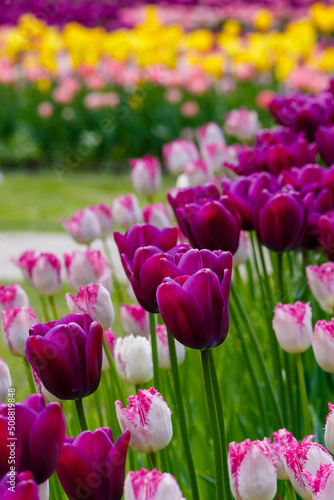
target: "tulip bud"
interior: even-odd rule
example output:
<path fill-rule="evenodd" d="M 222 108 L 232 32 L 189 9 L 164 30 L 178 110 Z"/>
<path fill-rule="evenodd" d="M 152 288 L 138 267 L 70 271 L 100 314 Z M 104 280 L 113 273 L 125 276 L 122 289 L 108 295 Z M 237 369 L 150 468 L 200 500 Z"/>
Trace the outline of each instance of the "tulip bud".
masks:
<path fill-rule="evenodd" d="M 26 341 L 29 335 L 29 329 L 38 322 L 37 317 L 33 310 L 29 307 L 19 307 L 21 308 L 16 308 L 6 311 L 1 311 L 1 322 L 4 339 L 6 346 L 14 356 L 25 356 Z"/>
<path fill-rule="evenodd" d="M 248 439 L 239 444 L 234 442 L 229 444 L 228 464 L 231 490 L 233 495 L 236 500 L 271 500 L 275 497 L 277 490 L 277 477 L 275 461 L 272 453 L 269 447 L 265 442 L 257 441 L 252 442 Z"/>
<path fill-rule="evenodd" d="M 133 334 L 135 336 L 140 336 L 149 337 L 150 331 L 149 320 L 149 316 L 147 312 L 143 308 L 140 304 L 136 304 L 132 305 L 122 304 L 120 307 L 120 313 L 122 325 L 124 330 L 127 335 Z"/>
<path fill-rule="evenodd" d="M 233 110 L 226 116 L 224 129 L 227 134 L 236 138 L 241 141 L 248 141 L 252 140 L 255 136 L 260 127 L 257 111 L 250 111 L 244 107 L 242 108 Z"/>
<path fill-rule="evenodd" d="M 148 339 L 140 336 L 136 337 L 130 335 L 116 340 L 114 353 L 116 368 L 119 376 L 129 384 L 139 384 L 147 382 L 153 378 L 153 369 L 151 345 Z"/>
<path fill-rule="evenodd" d="M 171 365 L 168 342 L 167 329 L 165 325 L 156 325 L 157 346 L 158 354 L 159 367 L 166 370 L 171 370 Z M 182 364 L 185 358 L 185 346 L 176 340 L 175 341 L 176 352 L 178 365 Z"/>
<path fill-rule="evenodd" d="M 56 256 L 50 253 L 41 253 L 34 251 L 28 251 L 23 253 L 18 260 L 13 260 L 14 264 L 21 268 L 22 271 L 26 280 L 33 286 L 37 293 L 43 296 L 52 296 L 58 293 L 61 290 L 60 263 Z"/>
<path fill-rule="evenodd" d="M 322 266 L 311 265 L 306 268 L 306 273 L 308 281 L 308 284 L 312 292 L 312 293 L 322 309 L 327 313 L 332 314 L 334 310 L 334 263 L 330 262 L 320 265 Z"/>
<path fill-rule="evenodd" d="M 328 450 L 333 454 L 334 452 L 334 405 L 330 403 L 328 405 L 330 411 L 326 418 L 326 423 L 324 436 L 325 444 Z"/>
<path fill-rule="evenodd" d="M 288 476 L 285 469 L 284 460 L 284 454 L 289 447 L 298 445 L 298 442 L 290 432 L 285 429 L 281 429 L 278 431 L 273 433 L 273 443 L 267 442 L 272 451 L 274 459 L 276 463 L 277 471 L 277 478 L 281 480 L 287 480 Z"/>
<path fill-rule="evenodd" d="M 179 500 L 185 500 L 175 478 L 170 473 L 163 473 L 155 469 L 153 471 L 142 469 L 139 471 L 129 471 L 126 478 L 124 486 L 124 500 L 164 500 L 168 499 Z"/>
<path fill-rule="evenodd" d="M 103 330 L 107 330 L 113 323 L 115 318 L 114 308 L 108 290 L 100 283 L 98 284 L 92 284 L 84 287 L 80 287 L 78 293 L 75 297 L 70 293 L 65 294 L 65 299 L 71 313 L 87 313 L 96 321 L 101 324 Z"/>
<path fill-rule="evenodd" d="M 113 230 L 113 223 L 111 209 L 108 205 L 104 204 L 98 205 L 93 205 L 89 207 L 95 214 L 98 219 L 100 227 L 100 232 L 99 237 L 104 238 L 111 234 Z"/>
<path fill-rule="evenodd" d="M 217 144 L 217 143 L 225 145 L 225 140 L 224 135 L 221 128 L 216 122 L 211 122 L 197 129 L 197 134 L 200 145 L 201 151 L 203 155 L 202 149 L 203 145 L 212 144 Z"/>
<path fill-rule="evenodd" d="M 112 211 L 115 222 L 123 229 L 127 229 L 131 228 L 134 224 L 142 222 L 142 213 L 138 201 L 137 197 L 133 194 L 129 194 L 127 195 L 121 196 L 114 199 L 112 206 Z"/>
<path fill-rule="evenodd" d="M 71 287 L 76 290 L 79 290 L 80 286 L 85 286 L 94 283 L 102 283 L 107 290 L 110 290 L 111 268 L 99 251 L 90 249 L 84 252 L 77 250 L 70 254 L 64 254 L 64 258 L 68 281 Z"/>
<path fill-rule="evenodd" d="M 168 212 L 166 206 L 159 202 L 157 203 L 146 206 L 143 210 L 143 214 L 144 222 L 152 225 L 160 229 L 163 229 L 171 226 Z"/>
<path fill-rule="evenodd" d="M 195 187 L 206 183 L 212 178 L 211 170 L 208 165 L 204 161 L 199 159 L 194 161 L 187 162 L 184 168 L 184 175 L 187 176 L 188 181 L 188 185 Z"/>
<path fill-rule="evenodd" d="M 130 445 L 135 451 L 149 453 L 160 451 L 168 445 L 172 438 L 173 432 L 171 420 L 171 411 L 161 395 L 153 388 L 146 390 L 139 390 L 137 396 L 131 396 L 128 398 L 129 404 L 127 408 L 123 408 L 122 403 L 117 400 L 115 404 L 118 421 L 123 433 L 127 428 L 131 433 Z"/>
<path fill-rule="evenodd" d="M 13 284 L 5 287 L 5 285 L 0 286 L 0 310 L 5 310 L 12 309 L 18 307 L 29 306 L 29 299 L 27 294 L 21 286 L 17 284 Z"/>
<path fill-rule="evenodd" d="M 10 371 L 8 366 L 2 358 L 0 356 L 0 402 L 4 402 L 7 400 L 8 396 L 8 389 L 12 387 L 12 383 L 11 378 Z"/>
<path fill-rule="evenodd" d="M 234 253 L 233 258 L 233 266 L 237 266 L 244 263 L 248 260 L 249 256 L 249 249 L 248 240 L 245 232 L 241 231 L 240 233 L 239 244 L 236 252 Z"/>
<path fill-rule="evenodd" d="M 64 228 L 72 237 L 76 242 L 85 244 L 89 244 L 100 236 L 101 230 L 99 220 L 95 212 L 88 207 L 83 210 L 75 212 L 70 220 L 68 222 L 63 216 L 61 219 L 62 224 Z"/>
<path fill-rule="evenodd" d="M 315 326 L 314 332 L 311 339 L 314 353 L 317 362 L 320 367 L 325 371 L 330 373 L 334 373 L 334 319 L 329 321 L 322 320 L 318 321 Z"/>
<path fill-rule="evenodd" d="M 148 156 L 143 157 L 145 158 L 138 159 L 134 159 L 130 160 L 131 170 L 131 180 L 133 187 L 140 195 L 145 196 L 151 196 L 159 190 L 161 186 L 161 168 L 158 159 L 154 157 Z"/>
<path fill-rule="evenodd" d="M 192 161 L 199 160 L 200 158 L 198 150 L 195 144 L 190 140 L 180 139 L 172 142 L 163 146 L 163 155 L 166 165 L 168 172 L 172 175 L 177 175 L 183 172 L 183 170 L 187 162 Z"/>
<path fill-rule="evenodd" d="M 282 349 L 290 353 L 300 353 L 305 351 L 311 346 L 312 324 L 312 311 L 309 302 L 305 304 L 298 301 L 294 304 L 283 304 L 279 303 L 274 309 L 273 328 L 277 339 Z"/>

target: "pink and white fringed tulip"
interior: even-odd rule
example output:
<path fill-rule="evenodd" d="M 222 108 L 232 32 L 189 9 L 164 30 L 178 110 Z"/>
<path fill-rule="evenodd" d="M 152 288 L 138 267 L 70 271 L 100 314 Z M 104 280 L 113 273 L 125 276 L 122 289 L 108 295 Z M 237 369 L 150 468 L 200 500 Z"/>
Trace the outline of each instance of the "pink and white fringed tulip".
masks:
<path fill-rule="evenodd" d="M 325 444 L 328 450 L 333 454 L 334 452 L 334 405 L 330 403 L 328 405 L 329 409 L 329 413 L 326 418 L 326 421 L 324 437 Z"/>
<path fill-rule="evenodd" d="M 142 223 L 142 212 L 140 208 L 138 200 L 135 194 L 128 194 L 115 198 L 112 205 L 112 211 L 115 223 L 123 229 L 127 230 L 137 223 Z"/>
<path fill-rule="evenodd" d="M 94 320 L 101 324 L 103 330 L 107 330 L 114 323 L 115 315 L 113 304 L 111 300 L 109 291 L 100 283 L 95 285 L 94 283 L 80 288 L 76 296 L 75 296 L 70 293 L 65 294 L 65 299 L 70 312 L 75 313 L 88 313 Z"/>
<path fill-rule="evenodd" d="M 23 288 L 18 284 L 12 284 L 8 286 L 4 285 L 0 286 L 0 311 L 3 310 L 14 309 L 12 308 L 18 307 L 29 306 L 29 299 L 27 294 Z"/>
<path fill-rule="evenodd" d="M 4 339 L 6 346 L 13 355 L 18 356 L 25 356 L 26 341 L 29 336 L 29 329 L 33 326 L 38 323 L 37 317 L 33 310 L 29 307 L 25 306 L 25 307 L 16 308 L 9 310 L 1 311 L 1 322 Z"/>
<path fill-rule="evenodd" d="M 122 432 L 128 429 L 131 433 L 130 445 L 135 451 L 149 453 L 160 451 L 168 445 L 172 438 L 173 432 L 171 420 L 171 411 L 166 403 L 160 393 L 153 388 L 146 390 L 139 390 L 137 395 L 128 397 L 129 404 L 127 408 L 123 408 L 121 401 L 116 401 L 116 412 L 119 424 Z"/>
<path fill-rule="evenodd" d="M 274 309 L 273 328 L 279 343 L 282 349 L 290 353 L 300 353 L 305 351 L 311 346 L 312 324 L 312 311 L 309 303 L 302 303 L 298 301 L 294 304 L 283 304 L 279 303 Z"/>
<path fill-rule="evenodd" d="M 163 203 L 157 202 L 158 203 L 147 205 L 143 210 L 143 214 L 144 222 L 155 226 L 159 228 L 159 229 L 163 229 L 171 226 L 170 219 L 167 209 Z"/>
<path fill-rule="evenodd" d="M 257 112 L 248 110 L 248 109 L 244 107 L 242 108 L 233 110 L 227 115 L 224 127 L 225 131 L 228 135 L 232 136 L 241 141 L 249 141 L 253 139 L 260 128 L 260 125 Z"/>
<path fill-rule="evenodd" d="M 6 401 L 8 397 L 8 389 L 12 387 L 12 383 L 11 378 L 10 371 L 8 366 L 2 358 L 0 356 L 0 403 Z"/>
<path fill-rule="evenodd" d="M 105 238 L 112 233 L 113 229 L 113 222 L 111 210 L 110 206 L 106 204 L 101 204 L 97 205 L 93 205 L 89 207 L 95 214 L 99 221 L 100 229 L 99 238 Z"/>
<path fill-rule="evenodd" d="M 115 345 L 114 354 L 116 369 L 120 377 L 129 384 L 141 384 L 147 382 L 153 378 L 153 368 L 151 344 L 147 338 L 140 336 L 129 335 L 122 338 L 119 337 L 116 341 Z"/>
<path fill-rule="evenodd" d="M 88 207 L 80 211 L 75 212 L 70 220 L 68 221 L 63 217 L 61 217 L 61 222 L 64 228 L 70 235 L 73 239 L 79 243 L 85 244 L 89 244 L 95 239 L 99 238 L 101 230 L 99 220 L 95 212 L 90 208 L 92 207 Z"/>
<path fill-rule="evenodd" d="M 202 159 L 187 162 L 184 168 L 184 175 L 187 176 L 189 186 L 194 187 L 207 183 L 212 177 L 211 169 L 208 166 Z"/>
<path fill-rule="evenodd" d="M 165 500 L 169 499 L 176 500 L 185 500 L 175 478 L 170 473 L 163 473 L 155 469 L 153 471 L 142 469 L 141 470 L 128 472 L 124 486 L 124 500 Z"/>
<path fill-rule="evenodd" d="M 171 366 L 169 350 L 168 342 L 167 329 L 165 325 L 157 325 L 156 328 L 157 343 L 158 357 L 159 366 L 161 369 L 170 370 Z M 179 342 L 175 339 L 175 345 L 178 365 L 182 364 L 185 358 L 185 347 Z"/>
<path fill-rule="evenodd" d="M 240 234 L 239 240 L 239 244 L 236 252 L 234 253 L 233 258 L 233 266 L 237 266 L 244 263 L 248 260 L 249 256 L 249 245 L 246 233 L 245 231 L 241 231 Z"/>
<path fill-rule="evenodd" d="M 235 500 L 271 500 L 275 497 L 277 490 L 277 474 L 275 461 L 271 450 L 265 442 L 257 441 L 252 442 L 248 439 L 239 444 L 234 442 L 229 444 L 228 463 L 231 490 Z"/>
<path fill-rule="evenodd" d="M 161 168 L 158 159 L 154 157 L 150 156 L 146 156 L 139 159 L 134 159 L 130 160 L 131 172 L 130 176 L 133 188 L 141 195 L 144 196 L 149 197 L 153 195 L 160 189 L 161 185 Z"/>
<path fill-rule="evenodd" d="M 199 141 L 201 152 L 203 145 L 212 144 L 221 144 L 225 145 L 225 140 L 223 132 L 221 128 L 216 122 L 211 122 L 197 129 L 197 136 Z"/>
<path fill-rule="evenodd" d="M 144 310 L 140 304 L 137 303 L 133 305 L 123 304 L 120 307 L 120 312 L 121 322 L 124 330 L 127 335 L 133 334 L 135 336 L 143 336 L 148 338 L 150 333 L 149 318 L 148 312 Z"/>
<path fill-rule="evenodd" d="M 312 499 L 315 500 L 333 500 L 334 484 L 334 465 L 330 464 L 322 464 L 317 472 L 315 479 L 311 483 L 311 489 L 313 494 Z"/>
<path fill-rule="evenodd" d="M 316 323 L 314 331 L 311 338 L 312 346 L 316 360 L 319 366 L 325 371 L 330 373 L 334 373 L 334 319 L 330 320 L 332 321 L 321 320 Z"/>
<path fill-rule="evenodd" d="M 287 480 L 288 476 L 285 469 L 284 460 L 284 454 L 289 447 L 298 445 L 298 442 L 294 436 L 285 428 L 273 433 L 273 441 L 271 444 L 269 438 L 267 442 L 272 451 L 276 463 L 277 471 L 277 478 L 280 480 Z"/>
<path fill-rule="evenodd" d="M 57 257 L 50 253 L 41 253 L 37 251 L 26 251 L 16 260 L 13 259 L 13 263 L 21 269 L 25 278 L 33 287 L 38 294 L 44 296 L 52 296 L 58 293 L 61 288 L 61 278 L 60 274 L 61 266 Z"/>
<path fill-rule="evenodd" d="M 64 254 L 64 259 L 68 281 L 72 289 L 79 290 L 80 286 L 85 286 L 92 283 L 102 283 L 109 291 L 111 286 L 111 268 L 99 251 L 97 250 L 88 249 L 85 252 L 77 250 L 70 254 Z"/>
<path fill-rule="evenodd" d="M 313 295 L 323 310 L 331 315 L 334 311 L 334 262 L 329 262 L 323 264 L 320 266 L 313 265 L 306 268 L 306 272 L 308 283 Z"/>
<path fill-rule="evenodd" d="M 200 160 L 199 152 L 194 142 L 190 140 L 183 139 L 179 139 L 174 141 L 163 146 L 163 155 L 166 165 L 168 171 L 171 175 L 175 176 L 183 172 L 185 165 L 190 161 Z"/>
<path fill-rule="evenodd" d="M 223 143 L 219 143 L 206 144 L 202 145 L 201 150 L 203 158 L 209 169 L 211 173 L 221 174 L 227 157 L 227 146 Z"/>

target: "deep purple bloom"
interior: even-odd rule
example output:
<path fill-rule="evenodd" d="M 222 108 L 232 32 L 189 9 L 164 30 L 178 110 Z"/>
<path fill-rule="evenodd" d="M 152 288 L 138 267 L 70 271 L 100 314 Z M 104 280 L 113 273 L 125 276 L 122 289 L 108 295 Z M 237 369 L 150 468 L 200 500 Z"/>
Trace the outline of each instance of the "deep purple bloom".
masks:
<path fill-rule="evenodd" d="M 229 298 L 231 279 L 231 269 L 226 268 L 222 282 L 211 269 L 202 269 L 191 276 L 183 276 L 172 279 L 167 277 L 157 289 L 157 299 L 162 319 L 173 336 L 181 343 L 191 348 L 202 350 L 220 345 L 226 338 L 229 327 Z"/>
<path fill-rule="evenodd" d="M 186 205 L 197 201 L 204 198 L 209 198 L 218 200 L 220 196 L 220 193 L 216 185 L 212 183 L 208 183 L 204 185 L 196 187 L 192 187 L 181 189 L 170 189 L 167 195 L 168 201 L 175 213 L 177 208 L 182 207 Z"/>
<path fill-rule="evenodd" d="M 96 391 L 100 382 L 102 363 L 102 327 L 87 314 L 70 314 L 57 321 L 53 321 L 45 324 L 38 324 L 30 329 L 27 341 L 26 354 L 29 362 L 48 391 L 61 400 L 79 399 L 89 395 Z"/>
<path fill-rule="evenodd" d="M 318 149 L 322 158 L 328 166 L 334 164 L 334 125 L 330 125 L 328 126 L 320 126 L 317 130 L 315 134 L 316 144 L 317 142 Z"/>
<path fill-rule="evenodd" d="M 17 474 L 14 473 L 15 491 L 8 489 L 12 486 L 8 483 L 9 477 L 7 473 L 0 482 L 0 498 L 3 500 L 39 500 L 39 496 L 38 492 L 39 490 L 38 486 L 34 480 L 33 475 L 28 471 Z"/>
<path fill-rule="evenodd" d="M 254 173 L 268 170 L 267 159 L 267 153 L 266 149 L 253 147 L 243 146 L 245 147 L 240 148 L 238 155 L 238 161 L 237 165 L 234 169 L 238 175 L 249 175 Z"/>
<path fill-rule="evenodd" d="M 75 439 L 64 444 L 57 470 L 58 477 L 63 488 L 68 497 L 72 500 L 80 500 L 84 498 L 88 500 L 120 500 L 123 493 L 126 455 L 130 438 L 130 431 L 127 431 L 119 437 L 114 445 L 113 440 L 112 431 L 107 428 L 100 428 L 93 432 L 87 431 L 83 432 Z"/>
<path fill-rule="evenodd" d="M 17 439 L 15 442 L 15 464 L 17 473 L 26 471 L 30 471 L 33 476 L 36 483 L 40 484 L 46 481 L 53 473 L 56 469 L 65 437 L 65 421 L 61 407 L 58 403 L 50 403 L 46 407 L 42 395 L 35 394 L 30 396 L 22 403 L 15 404 L 15 436 Z M 8 446 L 12 436 L 9 435 L 9 407 L 5 404 L 0 404 L 0 477 L 4 476 L 10 469 L 10 450 Z"/>
<path fill-rule="evenodd" d="M 324 188 L 319 191 L 315 190 L 314 189 L 313 198 L 309 208 L 308 215 L 306 223 L 305 232 L 300 245 L 304 248 L 313 249 L 319 247 L 319 221 L 322 215 L 327 212 L 332 211 L 334 207 L 333 200 L 333 195 L 329 189 Z"/>
<path fill-rule="evenodd" d="M 284 170 L 288 170 L 292 167 L 301 167 L 308 163 L 313 163 L 315 160 L 317 149 L 315 144 L 310 145 L 306 139 L 300 134 L 296 138 L 292 144 L 285 144 L 281 143 L 269 147 L 267 154 L 268 169 L 276 175 L 278 175 Z"/>
<path fill-rule="evenodd" d="M 319 238 L 320 244 L 324 251 L 324 252 L 330 261 L 334 261 L 334 212 L 329 212 L 319 217 L 318 224 L 318 228 Z"/>
<path fill-rule="evenodd" d="M 317 192 L 322 189 L 325 185 L 325 179 L 328 174 L 329 170 L 324 168 L 319 165 L 315 164 L 308 164 L 300 168 L 292 168 L 288 171 L 282 171 L 280 178 L 284 185 L 290 185 L 298 191 L 303 195 L 309 192 Z"/>

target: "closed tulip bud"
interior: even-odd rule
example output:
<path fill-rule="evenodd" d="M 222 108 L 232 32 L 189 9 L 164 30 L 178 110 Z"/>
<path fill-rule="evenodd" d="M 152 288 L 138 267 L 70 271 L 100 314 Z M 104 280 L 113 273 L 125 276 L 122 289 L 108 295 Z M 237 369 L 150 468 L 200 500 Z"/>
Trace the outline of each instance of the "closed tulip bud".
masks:
<path fill-rule="evenodd" d="M 79 290 L 80 286 L 85 286 L 94 283 L 102 283 L 106 289 L 110 291 L 111 281 L 111 268 L 107 262 L 98 250 L 89 249 L 84 252 L 77 250 L 70 254 L 64 254 L 64 258 L 68 281 L 71 287 L 76 290 Z"/>
<path fill-rule="evenodd" d="M 273 328 L 278 342 L 282 349 L 290 353 L 300 353 L 305 351 L 311 346 L 312 324 L 312 310 L 309 303 L 302 303 L 298 301 L 294 304 L 283 304 L 279 303 L 274 309 Z"/>
<path fill-rule="evenodd" d="M 324 437 L 325 444 L 328 450 L 333 454 L 334 454 L 334 405 L 330 403 L 328 405 L 330 411 L 326 418 L 326 421 Z"/>
<path fill-rule="evenodd" d="M 168 340 L 167 329 L 165 325 L 157 325 L 156 328 L 157 343 L 158 357 L 159 367 L 166 370 L 171 370 L 171 364 L 169 350 Z M 185 358 L 185 346 L 176 340 L 175 341 L 176 352 L 178 365 L 182 364 Z"/>
<path fill-rule="evenodd" d="M 35 481 L 33 476 L 30 471 L 26 471 L 14 475 L 15 491 L 9 489 L 9 475 L 5 474 L 0 482 L 0 498 L 3 500 L 41 500 L 39 493 L 39 488 Z M 43 500 L 47 500 L 45 497 Z"/>
<path fill-rule="evenodd" d="M 70 220 L 68 222 L 63 216 L 61 219 L 62 224 L 65 230 L 71 235 L 73 239 L 79 243 L 89 244 L 100 236 L 101 230 L 99 220 L 95 212 L 88 207 L 83 210 L 75 212 Z"/>
<path fill-rule="evenodd" d="M 277 471 L 277 478 L 280 480 L 287 480 L 288 476 L 285 469 L 284 460 L 284 454 L 289 447 L 298 445 L 298 442 L 290 432 L 285 429 L 281 429 L 278 431 L 273 433 L 273 441 L 271 444 L 269 439 L 268 444 L 272 451 L 274 459 L 276 463 Z"/>
<path fill-rule="evenodd" d="M 171 226 L 170 220 L 168 212 L 166 206 L 159 202 L 157 203 L 146 206 L 143 210 L 143 214 L 144 222 L 152 225 L 160 229 L 163 229 Z"/>
<path fill-rule="evenodd" d="M 330 320 L 332 321 L 321 320 L 316 323 L 313 334 L 311 339 L 312 343 L 312 346 L 316 360 L 319 366 L 325 371 L 329 373 L 334 373 L 334 319 Z"/>
<path fill-rule="evenodd" d="M 333 314 L 334 310 L 334 263 L 330 262 L 329 263 L 325 263 L 320 266 L 313 265 L 306 267 L 306 275 L 308 280 L 308 284 L 310 288 L 313 295 L 319 304 L 322 309 L 329 314 Z"/>
<path fill-rule="evenodd" d="M 155 469 L 153 471 L 142 469 L 139 471 L 130 471 L 127 475 L 124 486 L 124 500 L 164 500 L 168 499 L 179 500 L 185 500 L 175 478 L 170 473 L 163 473 Z"/>
<path fill-rule="evenodd" d="M 209 167 L 203 160 L 197 160 L 190 162 L 186 163 L 184 170 L 184 175 L 186 175 L 188 179 L 188 185 L 195 187 L 204 184 L 209 181 L 212 177 L 211 169 Z"/>
<path fill-rule="evenodd" d="M 6 311 L 1 311 L 1 322 L 4 339 L 6 346 L 14 356 L 24 356 L 26 345 L 26 341 L 29 335 L 29 329 L 38 322 L 37 317 L 33 310 L 29 307 L 19 307 L 21 308 L 16 308 Z"/>
<path fill-rule="evenodd" d="M 123 408 L 121 401 L 116 401 L 116 412 L 119 424 L 123 432 L 128 428 L 131 433 L 130 445 L 135 451 L 149 453 L 160 451 L 168 445 L 172 438 L 173 432 L 171 420 L 171 411 L 161 395 L 153 388 L 146 390 L 139 390 L 137 395 L 128 397 L 129 404 L 127 408 Z"/>
<path fill-rule="evenodd" d="M 226 142 L 221 128 L 216 122 L 211 122 L 197 129 L 197 134 L 200 145 L 201 151 L 202 153 L 202 146 L 208 144 L 217 144 L 217 143 L 225 145 Z"/>
<path fill-rule="evenodd" d="M 145 337 L 129 335 L 122 338 L 118 338 L 115 343 L 114 356 L 117 371 L 120 377 L 129 384 L 139 384 L 147 382 L 153 378 L 153 370 L 152 353 L 150 341 Z"/>
<path fill-rule="evenodd" d="M 100 238 L 104 238 L 111 234 L 113 230 L 113 223 L 111 209 L 107 204 L 101 204 L 99 205 L 93 205 L 89 207 L 95 214 L 98 219 L 100 227 L 100 231 L 99 236 Z"/>
<path fill-rule="evenodd" d="M 248 260 L 249 256 L 249 245 L 246 233 L 242 230 L 240 233 L 239 243 L 237 251 L 234 253 L 233 258 L 233 266 L 237 266 L 244 263 Z"/>
<path fill-rule="evenodd" d="M 265 442 L 257 441 L 252 442 L 248 439 L 239 444 L 234 442 L 229 444 L 228 463 L 231 491 L 236 500 L 271 500 L 275 497 L 277 490 L 277 475 L 275 461 L 272 453 L 269 447 Z"/>
<path fill-rule="evenodd" d="M 103 330 L 107 330 L 113 324 L 115 317 L 114 308 L 111 300 L 109 291 L 100 283 L 98 284 L 91 284 L 84 287 L 80 287 L 77 295 L 75 296 L 69 293 L 66 294 L 65 299 L 71 313 L 87 313 L 96 321 L 101 325 Z"/>
<path fill-rule="evenodd" d="M 190 140 L 180 139 L 172 142 L 163 146 L 163 155 L 166 165 L 167 169 L 170 174 L 175 176 L 183 172 L 183 170 L 187 162 L 196 160 L 200 159 L 199 153 L 197 148 L 195 144 Z"/>
<path fill-rule="evenodd" d="M 12 309 L 18 307 L 29 306 L 29 299 L 27 294 L 21 286 L 17 284 L 13 284 L 5 287 L 5 285 L 0 286 L 0 311 L 5 310 Z"/>
<path fill-rule="evenodd" d="M 133 334 L 135 336 L 139 335 L 140 336 L 149 337 L 150 331 L 149 321 L 149 317 L 148 312 L 144 310 L 140 304 L 136 304 L 132 305 L 122 304 L 120 307 L 120 313 L 122 325 L 124 330 L 127 335 Z"/>
<path fill-rule="evenodd" d="M 7 400 L 8 396 L 8 389 L 12 387 L 12 383 L 10 373 L 9 367 L 8 366 L 2 358 L 0 356 L 0 402 L 4 402 Z"/>
<path fill-rule="evenodd" d="M 127 195 L 121 196 L 114 199 L 112 206 L 112 211 L 115 223 L 123 229 L 129 229 L 135 224 L 142 222 L 142 213 L 138 201 L 137 197 L 133 194 L 129 194 Z"/>
<path fill-rule="evenodd" d="M 246 108 L 242 108 L 233 110 L 226 116 L 224 129 L 227 134 L 236 138 L 241 141 L 249 141 L 253 139 L 260 128 L 260 125 L 257 112 L 255 111 L 250 111 Z"/>
<path fill-rule="evenodd" d="M 33 251 L 28 251 L 23 253 L 18 260 L 13 260 L 14 264 L 18 266 L 23 272 L 25 278 L 33 287 L 37 293 L 43 296 L 52 296 L 58 293 L 61 288 L 61 279 L 60 272 L 61 268 L 60 263 L 57 257 L 50 253 L 41 253 Z"/>
<path fill-rule="evenodd" d="M 161 168 L 158 159 L 150 156 L 146 156 L 140 159 L 134 159 L 130 160 L 131 170 L 130 176 L 133 188 L 137 191 L 140 195 L 149 197 L 153 195 L 160 189 L 161 185 Z"/>
<path fill-rule="evenodd" d="M 82 398 L 95 392 L 100 382 L 102 363 L 102 328 L 97 322 L 93 322 L 92 318 L 87 314 L 70 314 L 57 321 L 35 325 L 29 332 L 29 337 L 26 343 L 26 355 L 31 366 L 47 390 L 61 400 L 69 400 Z"/>

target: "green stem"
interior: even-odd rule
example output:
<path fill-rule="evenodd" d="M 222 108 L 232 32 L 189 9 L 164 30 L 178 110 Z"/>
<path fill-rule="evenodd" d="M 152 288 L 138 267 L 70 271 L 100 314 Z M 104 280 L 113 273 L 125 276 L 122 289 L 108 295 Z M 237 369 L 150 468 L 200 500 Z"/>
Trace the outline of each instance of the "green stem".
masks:
<path fill-rule="evenodd" d="M 194 463 L 192 454 L 190 444 L 186 420 L 181 386 L 175 346 L 175 340 L 168 330 L 168 341 L 171 364 L 172 374 L 174 386 L 176 402 L 176 405 L 178 416 L 181 436 L 186 459 L 188 471 L 190 479 L 193 500 L 199 500 L 199 493 Z"/>
<path fill-rule="evenodd" d="M 149 313 L 150 331 L 152 351 L 153 368 L 154 378 L 154 385 L 155 389 L 159 391 L 160 389 L 159 371 L 158 354 L 157 348 L 156 325 L 156 315 L 153 313 Z"/>
<path fill-rule="evenodd" d="M 210 371 L 210 356 L 208 350 L 202 350 L 201 355 L 203 372 L 206 394 L 209 415 L 212 433 L 214 452 L 215 468 L 216 490 L 216 500 L 224 500 L 224 490 L 223 477 L 221 472 L 223 468 L 222 451 L 220 441 L 220 434 L 218 424 L 213 387 Z"/>
<path fill-rule="evenodd" d="M 250 260 L 248 259 L 246 263 L 247 273 L 248 279 L 248 283 L 251 295 L 253 298 L 255 295 L 255 291 L 253 274 L 253 270 L 251 266 Z"/>
<path fill-rule="evenodd" d="M 127 404 L 126 403 L 126 397 L 118 375 L 110 352 L 106 341 L 104 336 L 104 334 L 102 338 L 103 342 L 103 346 L 109 365 L 109 371 L 111 374 L 111 383 L 116 385 L 118 396 L 123 405 Z"/>
<path fill-rule="evenodd" d="M 259 286 L 260 286 L 261 296 L 264 303 L 265 301 L 265 295 L 263 285 L 262 278 L 258 262 L 255 246 L 255 242 L 253 232 L 250 232 L 250 237 L 253 254 L 253 258 L 257 274 L 258 278 Z"/>
<path fill-rule="evenodd" d="M 82 398 L 75 400 L 75 404 L 78 417 L 81 429 L 82 432 L 88 430 L 88 427 L 86 417 L 84 411 Z"/>
<path fill-rule="evenodd" d="M 151 452 L 150 454 L 153 466 L 153 468 L 158 469 L 158 465 L 157 456 L 155 452 Z"/>
<path fill-rule="evenodd" d="M 55 305 L 54 296 L 50 296 L 48 297 L 54 319 L 57 319 L 58 317 Z"/>
<path fill-rule="evenodd" d="M 296 353 L 297 374 L 298 372 L 299 386 L 301 399 L 302 407 L 304 422 L 304 427 L 305 435 L 311 435 L 311 426 L 309 409 L 308 404 L 308 400 L 306 387 L 302 360 L 301 353 Z"/>
<path fill-rule="evenodd" d="M 232 499 L 229 484 L 228 462 L 227 457 L 228 451 L 226 439 L 225 426 L 225 422 L 222 399 L 216 370 L 214 360 L 212 349 L 208 350 L 209 357 L 210 369 L 213 391 L 217 415 L 219 431 L 220 433 L 220 439 L 222 458 L 223 471 L 224 483 L 224 488 L 225 494 L 223 499 L 228 500 Z"/>
<path fill-rule="evenodd" d="M 280 300 L 284 303 L 286 299 L 285 289 L 284 284 L 284 280 L 283 271 L 284 273 L 283 266 L 283 254 L 279 252 L 278 254 L 277 252 L 277 271 L 278 283 L 280 295 Z"/>
<path fill-rule="evenodd" d="M 287 481 L 288 483 L 290 494 L 290 500 L 296 500 L 296 493 L 293 487 L 291 482 L 289 481 Z"/>
<path fill-rule="evenodd" d="M 44 296 L 40 295 L 40 299 L 42 307 L 44 317 L 46 322 L 49 322 L 50 320 L 50 318 L 47 309 L 46 301 Z"/>
<path fill-rule="evenodd" d="M 32 394 L 36 392 L 36 389 L 33 380 L 31 369 L 31 367 L 26 357 L 23 357 L 24 364 L 26 372 L 29 385 L 30 391 Z"/>

